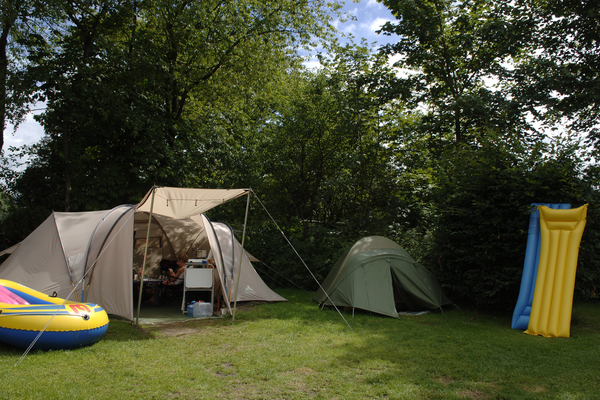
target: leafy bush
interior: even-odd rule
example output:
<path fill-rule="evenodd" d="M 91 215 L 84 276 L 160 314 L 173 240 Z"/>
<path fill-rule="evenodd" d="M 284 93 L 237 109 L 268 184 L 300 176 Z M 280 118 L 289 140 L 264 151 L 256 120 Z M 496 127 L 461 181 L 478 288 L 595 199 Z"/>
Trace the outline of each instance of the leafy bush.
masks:
<path fill-rule="evenodd" d="M 598 203 L 591 186 L 581 176 L 581 163 L 566 149 L 549 159 L 537 159 L 537 154 L 528 155 L 523 152 L 516 152 L 500 141 L 481 140 L 480 147 L 465 146 L 448 151 L 442 161 L 434 196 L 438 212 L 432 251 L 428 261 L 429 266 L 436 271 L 445 290 L 456 301 L 467 302 L 483 309 L 506 311 L 513 309 L 518 295 L 526 246 L 530 208 L 530 203 L 570 203 L 574 208 L 586 203 L 593 203 L 588 225 L 581 250 L 580 263 L 582 267 L 577 286 L 577 297 L 592 297 L 598 280 L 599 265 L 591 255 L 595 248 L 592 244 L 597 234 L 594 217 Z"/>

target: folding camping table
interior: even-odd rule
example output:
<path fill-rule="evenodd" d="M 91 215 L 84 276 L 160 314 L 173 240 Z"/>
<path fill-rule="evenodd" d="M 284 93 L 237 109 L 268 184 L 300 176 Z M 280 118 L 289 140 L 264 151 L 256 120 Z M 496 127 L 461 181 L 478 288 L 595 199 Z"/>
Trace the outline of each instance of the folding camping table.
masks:
<path fill-rule="evenodd" d="M 187 309 L 186 302 L 186 293 L 196 291 L 211 291 L 211 304 L 214 304 L 214 269 L 212 265 L 208 264 L 202 264 L 206 268 L 195 268 L 193 267 L 200 264 L 191 264 L 189 262 L 185 269 L 184 275 L 183 292 L 182 307 L 181 311 L 185 313 Z"/>
<path fill-rule="evenodd" d="M 164 282 L 161 280 L 147 278 L 143 280 L 144 283 L 143 288 L 152 288 L 154 294 L 153 298 L 155 299 L 157 307 L 161 305 L 161 286 Z M 134 289 L 137 287 L 138 292 L 140 288 L 140 280 L 133 280 Z M 137 300 L 137 295 L 136 298 Z"/>

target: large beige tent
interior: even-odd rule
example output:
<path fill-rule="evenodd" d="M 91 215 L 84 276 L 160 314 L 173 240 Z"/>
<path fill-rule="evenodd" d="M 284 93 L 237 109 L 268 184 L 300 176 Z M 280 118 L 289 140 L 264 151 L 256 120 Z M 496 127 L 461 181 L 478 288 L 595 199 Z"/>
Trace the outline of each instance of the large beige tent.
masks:
<path fill-rule="evenodd" d="M 212 223 L 223 257 L 225 292 L 228 297 L 240 301 L 283 301 L 285 299 L 273 292 L 268 287 L 260 277 L 250 262 L 258 260 L 246 252 L 242 255 L 242 246 L 236 239 L 230 226 L 224 223 L 217 222 Z M 231 297 L 231 293 L 237 293 L 236 297 Z M 239 281 L 239 290 L 235 285 Z M 241 265 L 239 259 L 241 255 Z"/>
<path fill-rule="evenodd" d="M 247 254 L 226 224 L 213 223 L 202 213 L 218 205 L 249 193 L 246 189 L 229 190 L 165 188 L 154 187 L 138 205 L 123 205 L 110 210 L 74 213 L 54 213 L 17 246 L 13 246 L 11 255 L 0 267 L 0 278 L 14 281 L 50 295 L 54 293 L 60 297 L 100 304 L 107 312 L 133 320 L 133 270 L 144 270 L 147 276 L 159 275 L 158 264 L 162 258 L 174 259 L 177 254 L 185 253 L 194 258 L 200 249 L 209 252 L 215 261 L 226 303 L 249 300 L 285 301 L 267 287 L 252 266 Z"/>
<path fill-rule="evenodd" d="M 133 319 L 132 283 L 131 267 L 133 251 L 132 243 L 134 206 L 122 206 L 108 211 L 102 211 L 75 213 L 53 213 L 12 251 L 11 256 L 0 265 L 0 277 L 19 283 L 50 295 L 55 293 L 60 297 L 80 301 L 85 288 L 84 283 L 77 285 L 85 273 L 94 268 L 93 282 L 88 281 L 89 288 L 85 294 L 88 299 L 102 299 L 102 307 L 111 313 Z M 110 249 L 100 253 L 99 248 Z M 75 285 L 77 290 L 71 295 Z"/>

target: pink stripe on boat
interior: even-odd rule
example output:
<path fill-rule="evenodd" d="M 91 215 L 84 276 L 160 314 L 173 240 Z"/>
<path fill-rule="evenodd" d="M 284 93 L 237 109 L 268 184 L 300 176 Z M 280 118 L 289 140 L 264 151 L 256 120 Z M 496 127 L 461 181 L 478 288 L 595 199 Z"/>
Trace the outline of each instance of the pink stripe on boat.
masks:
<path fill-rule="evenodd" d="M 20 297 L 16 295 L 4 287 L 5 286 L 0 285 L 0 303 L 10 304 L 17 305 L 28 305 L 31 303 L 29 303 Z"/>

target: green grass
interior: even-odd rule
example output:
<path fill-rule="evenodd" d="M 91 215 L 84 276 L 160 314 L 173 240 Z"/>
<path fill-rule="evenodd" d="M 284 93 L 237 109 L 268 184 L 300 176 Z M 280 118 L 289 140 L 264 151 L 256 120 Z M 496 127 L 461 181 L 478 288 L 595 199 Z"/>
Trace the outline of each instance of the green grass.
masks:
<path fill-rule="evenodd" d="M 453 308 L 441 313 L 395 319 L 363 313 L 354 315 L 343 314 L 353 329 L 348 327 L 335 310 L 320 310 L 311 300 L 311 294 L 290 290 L 282 293 L 290 302 L 260 305 L 247 312 L 239 312 L 234 323 L 229 319 L 195 320 L 136 328 L 126 321 L 112 321 L 108 331 L 101 341 L 90 347 L 66 351 L 34 351 L 16 366 L 24 350 L 0 345 L 0 364 L 2 371 L 0 398 L 63 399 L 119 399 L 123 398 L 156 399 L 515 399 L 595 399 L 600 397 L 598 362 L 600 358 L 600 304 L 577 304 L 574 308 L 570 338 L 546 338 L 527 335 L 520 331 L 510 329 L 510 316 L 498 316 Z"/>

